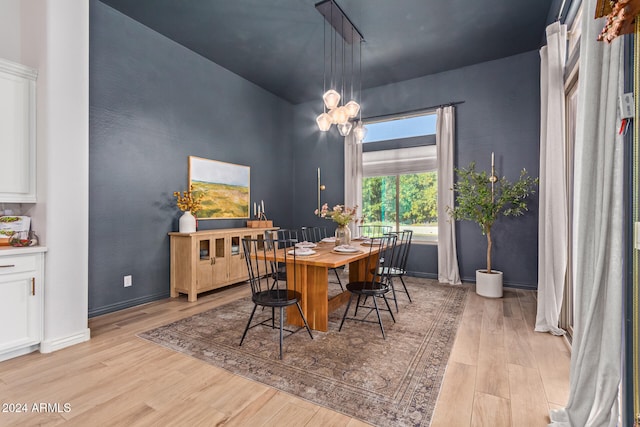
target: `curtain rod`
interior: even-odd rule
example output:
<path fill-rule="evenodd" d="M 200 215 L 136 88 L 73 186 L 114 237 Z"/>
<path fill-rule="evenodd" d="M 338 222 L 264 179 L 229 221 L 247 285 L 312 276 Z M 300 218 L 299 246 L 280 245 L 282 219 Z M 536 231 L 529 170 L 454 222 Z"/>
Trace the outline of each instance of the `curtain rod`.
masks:
<path fill-rule="evenodd" d="M 445 107 L 458 105 L 466 102 L 464 101 L 458 101 L 454 102 L 446 103 L 417 109 L 404 111 L 396 113 L 385 114 L 381 115 L 366 117 L 361 120 L 367 121 L 391 117 L 399 117 L 411 114 L 418 113 Z"/>

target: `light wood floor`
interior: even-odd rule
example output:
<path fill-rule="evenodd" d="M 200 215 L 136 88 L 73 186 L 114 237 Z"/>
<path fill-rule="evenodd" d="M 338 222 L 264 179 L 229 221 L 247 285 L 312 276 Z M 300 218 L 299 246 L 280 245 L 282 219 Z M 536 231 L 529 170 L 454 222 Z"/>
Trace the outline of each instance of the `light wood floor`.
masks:
<path fill-rule="evenodd" d="M 0 425 L 131 426 L 194 426 L 198 425 L 251 426 L 363 426 L 367 424 L 255 382 L 236 376 L 198 360 L 163 348 L 136 337 L 137 333 L 222 304 L 248 294 L 248 287 L 240 285 L 201 297 L 194 303 L 187 303 L 185 298 L 160 301 L 89 320 L 93 338 L 88 342 L 49 354 L 34 353 L 0 363 L 0 409 L 16 411 L 16 404 L 26 404 L 27 413 L 0 412 Z M 481 298 L 471 292 L 456 340 L 431 426 L 546 426 L 548 409 L 563 406 L 568 398 L 569 353 L 561 338 L 532 332 L 535 315 L 535 294 L 529 291 L 507 290 L 503 299 L 494 300 Z"/>

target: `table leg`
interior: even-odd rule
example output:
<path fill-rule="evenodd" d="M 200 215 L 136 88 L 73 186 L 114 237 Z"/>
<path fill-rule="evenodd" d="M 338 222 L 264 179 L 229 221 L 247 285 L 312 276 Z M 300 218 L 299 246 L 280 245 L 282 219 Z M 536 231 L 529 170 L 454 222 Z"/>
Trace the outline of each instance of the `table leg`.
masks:
<path fill-rule="evenodd" d="M 292 282 L 294 276 L 287 273 L 288 288 L 298 290 L 302 295 L 300 303 L 303 312 L 311 329 L 325 332 L 328 331 L 328 316 L 330 312 L 345 304 L 349 297 L 349 292 L 346 291 L 328 300 L 328 268 L 326 267 L 298 264 L 295 268 L 295 286 Z M 369 279 L 372 275 L 366 270 L 370 264 L 366 258 L 349 263 L 349 281 L 359 281 Z M 289 306 L 287 310 L 287 323 L 296 326 L 305 326 L 295 306 Z M 295 265 L 287 263 L 287 272 L 293 271 Z"/>
<path fill-rule="evenodd" d="M 358 281 L 371 280 L 371 272 L 367 271 L 367 270 L 372 264 L 368 258 L 358 260 L 354 261 L 349 264 L 349 281 L 352 282 Z M 371 256 L 376 256 L 376 254 Z"/>
<path fill-rule="evenodd" d="M 311 329 L 317 330 L 325 332 L 328 330 L 328 268 L 318 266 L 302 265 L 300 264 L 295 266 L 295 278 L 296 280 L 295 289 L 301 293 L 302 297 L 300 303 L 303 312 Z M 303 322 L 295 306 L 291 306 L 287 308 L 287 323 L 298 326 L 304 326 Z M 287 273 L 288 285 L 290 289 L 294 289 L 292 282 L 293 276 Z M 287 265 L 287 271 L 292 271 L 294 265 Z"/>

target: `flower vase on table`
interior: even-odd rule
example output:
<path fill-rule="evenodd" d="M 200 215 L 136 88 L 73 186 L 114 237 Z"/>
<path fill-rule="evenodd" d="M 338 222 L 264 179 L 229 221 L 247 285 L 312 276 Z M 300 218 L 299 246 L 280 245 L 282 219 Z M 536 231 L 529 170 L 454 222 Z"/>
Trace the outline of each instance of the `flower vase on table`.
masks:
<path fill-rule="evenodd" d="M 339 225 L 335 231 L 335 246 L 350 245 L 351 241 L 351 231 L 348 225 Z"/>
<path fill-rule="evenodd" d="M 354 221 L 358 222 L 356 217 L 357 213 L 357 206 L 353 207 L 346 207 L 343 205 L 336 205 L 330 210 L 326 202 L 319 211 L 317 208 L 314 213 L 322 218 L 332 219 L 338 226 L 335 231 L 335 246 L 350 245 L 351 241 L 351 231 L 349 227 L 349 224 Z"/>

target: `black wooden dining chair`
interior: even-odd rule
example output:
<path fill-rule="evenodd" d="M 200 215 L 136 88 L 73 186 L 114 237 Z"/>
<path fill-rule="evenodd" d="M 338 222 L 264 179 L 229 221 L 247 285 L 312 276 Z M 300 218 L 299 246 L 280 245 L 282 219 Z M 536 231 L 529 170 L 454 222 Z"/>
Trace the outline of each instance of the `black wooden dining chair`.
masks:
<path fill-rule="evenodd" d="M 298 230 L 294 229 L 279 229 L 274 231 L 270 230 L 265 231 L 264 236 L 265 245 L 269 246 L 275 243 L 276 248 L 283 248 L 278 245 L 288 245 L 285 247 L 293 247 L 298 241 Z M 281 280 L 286 281 L 286 264 L 274 261 L 273 264 L 277 273 L 277 277 Z M 268 247 L 269 250 L 273 248 Z"/>
<path fill-rule="evenodd" d="M 358 225 L 359 236 L 364 238 L 368 238 L 372 236 L 379 236 L 387 234 L 391 232 L 392 228 L 391 226 L 381 225 Z"/>
<path fill-rule="evenodd" d="M 251 287 L 252 299 L 254 306 L 244 331 L 239 345 L 242 345 L 249 329 L 262 325 L 275 329 L 276 308 L 279 308 L 279 351 L 280 359 L 283 359 L 283 331 L 294 333 L 303 328 L 292 330 L 284 328 L 285 307 L 296 305 L 309 336 L 314 339 L 299 303 L 301 296 L 296 280 L 296 268 L 292 268 L 293 272 L 289 276 L 289 283 L 291 288 L 287 288 L 287 279 L 282 279 L 272 261 L 278 252 L 278 247 L 284 247 L 284 254 L 285 262 L 292 262 L 294 267 L 296 263 L 295 250 L 286 249 L 296 242 L 288 241 L 253 239 L 243 239 L 242 243 Z M 271 317 L 251 325 L 258 305 L 264 308 L 271 308 Z"/>
<path fill-rule="evenodd" d="M 369 277 L 362 280 L 348 283 L 346 287 L 350 293 L 350 297 L 339 328 L 340 332 L 346 319 L 373 323 L 377 323 L 366 318 L 375 311 L 377 316 L 377 322 L 379 324 L 384 340 L 386 338 L 378 304 L 378 299 L 382 298 L 393 321 L 395 324 L 395 319 L 386 295 L 391 289 L 389 282 L 388 275 L 393 254 L 395 250 L 397 238 L 396 234 L 389 234 L 382 236 L 376 236 L 372 238 L 370 248 L 369 255 L 366 261 L 365 271 L 369 273 Z M 357 297 L 354 313 L 352 317 L 347 317 L 351 305 L 355 297 Z M 366 310 L 366 315 L 358 317 L 358 308 L 362 308 Z M 373 306 L 367 304 L 368 299 L 372 301 Z"/>
<path fill-rule="evenodd" d="M 398 233 L 398 243 L 399 247 L 396 251 L 396 259 L 389 273 L 389 279 L 393 287 L 393 278 L 399 278 L 402 284 L 404 292 L 407 296 L 410 302 L 412 302 L 411 297 L 404 281 L 403 277 L 406 273 L 407 262 L 412 241 L 413 230 L 404 230 Z"/>
<path fill-rule="evenodd" d="M 315 234 L 315 227 L 310 227 L 304 226 L 300 228 L 302 240 L 308 242 L 312 242 L 314 243 L 318 241 L 318 240 Z"/>
<path fill-rule="evenodd" d="M 327 237 L 329 237 L 327 231 L 327 227 L 322 227 L 316 226 L 312 227 L 306 226 L 301 228 L 302 239 L 306 241 L 316 243 Z"/>
<path fill-rule="evenodd" d="M 327 229 L 326 227 L 301 227 L 302 238 L 306 241 L 314 243 L 317 243 L 328 236 Z M 340 275 L 338 268 L 328 268 L 333 271 L 335 275 L 336 281 L 330 283 L 335 283 L 339 285 L 342 291 L 344 291 L 344 287 L 341 280 Z"/>
<path fill-rule="evenodd" d="M 279 229 L 276 231 L 277 239 L 283 244 L 291 244 L 295 243 L 291 241 L 295 240 L 297 242 L 299 238 L 299 233 L 297 229 Z"/>
<path fill-rule="evenodd" d="M 388 278 L 388 283 L 391 289 L 393 299 L 395 304 L 396 312 L 399 311 L 395 284 L 393 278 L 400 278 L 403 287 L 403 291 L 407 296 L 410 302 L 412 302 L 411 297 L 402 277 L 406 274 L 406 265 L 412 238 L 413 230 L 402 230 L 404 231 L 389 233 L 397 236 L 396 246 L 392 255 L 391 262 L 379 267 L 388 271 L 380 272 Z"/>

